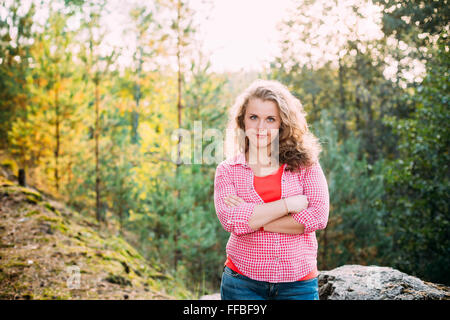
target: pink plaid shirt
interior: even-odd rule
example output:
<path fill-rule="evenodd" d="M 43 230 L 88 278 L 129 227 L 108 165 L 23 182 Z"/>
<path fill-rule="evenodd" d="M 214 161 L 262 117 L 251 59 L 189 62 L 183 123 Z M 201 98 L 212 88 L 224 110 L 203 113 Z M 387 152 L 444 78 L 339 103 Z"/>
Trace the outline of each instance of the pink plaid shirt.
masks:
<path fill-rule="evenodd" d="M 281 197 L 284 198 L 301 194 L 306 195 L 308 200 L 308 207 L 300 212 L 293 213 L 292 217 L 298 222 L 304 225 L 304 233 L 300 235 L 295 235 L 262 231 L 255 231 L 249 227 L 248 221 L 254 210 L 255 205 L 265 203 L 255 190 L 253 185 L 254 175 L 253 170 L 249 167 L 244 154 L 242 153 L 232 158 L 222 161 L 216 168 L 214 187 L 214 198 L 216 213 L 223 227 L 230 235 L 226 248 L 226 252 L 240 272 L 252 279 L 275 283 L 296 281 L 311 272 L 317 265 L 317 242 L 315 230 L 326 228 L 329 211 L 329 197 L 327 181 L 318 162 L 310 168 L 302 168 L 299 172 L 295 173 L 286 170 L 284 165 L 281 184 Z M 237 195 L 245 201 L 238 206 L 228 208 L 223 200 L 230 194 Z"/>

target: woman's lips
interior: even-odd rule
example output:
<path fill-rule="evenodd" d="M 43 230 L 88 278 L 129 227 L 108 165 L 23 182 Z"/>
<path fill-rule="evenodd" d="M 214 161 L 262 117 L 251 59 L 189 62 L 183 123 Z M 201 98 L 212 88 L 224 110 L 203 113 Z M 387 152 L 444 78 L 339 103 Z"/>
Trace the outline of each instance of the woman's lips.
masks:
<path fill-rule="evenodd" d="M 256 138 L 257 141 L 260 141 L 257 143 L 262 143 L 264 144 L 269 142 L 270 140 L 268 136 L 266 135 L 257 135 Z"/>

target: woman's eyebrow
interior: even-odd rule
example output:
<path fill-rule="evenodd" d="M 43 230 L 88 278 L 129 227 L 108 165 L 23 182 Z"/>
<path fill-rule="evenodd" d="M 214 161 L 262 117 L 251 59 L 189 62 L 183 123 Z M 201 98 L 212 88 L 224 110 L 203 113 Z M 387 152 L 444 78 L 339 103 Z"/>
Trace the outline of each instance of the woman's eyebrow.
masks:
<path fill-rule="evenodd" d="M 272 117 L 276 118 L 276 116 L 274 115 L 269 115 L 266 117 Z M 250 113 L 250 115 L 254 115 L 259 116 L 259 115 L 252 113 Z"/>

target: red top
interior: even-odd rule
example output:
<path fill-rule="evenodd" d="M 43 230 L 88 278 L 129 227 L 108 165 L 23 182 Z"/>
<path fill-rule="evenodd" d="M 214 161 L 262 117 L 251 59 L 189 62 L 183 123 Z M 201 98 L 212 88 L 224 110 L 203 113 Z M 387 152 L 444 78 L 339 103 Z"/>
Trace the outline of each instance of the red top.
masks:
<path fill-rule="evenodd" d="M 287 164 L 283 164 L 277 171 L 271 174 L 262 177 L 254 176 L 253 183 L 255 190 L 264 202 L 265 203 L 276 201 L 281 199 L 282 190 L 281 189 L 281 181 L 285 165 Z M 318 272 L 316 266 L 312 271 L 305 276 L 297 280 L 298 281 L 308 280 L 314 278 L 318 276 Z M 242 274 L 234 264 L 228 255 L 226 260 L 225 265 L 236 272 Z"/>

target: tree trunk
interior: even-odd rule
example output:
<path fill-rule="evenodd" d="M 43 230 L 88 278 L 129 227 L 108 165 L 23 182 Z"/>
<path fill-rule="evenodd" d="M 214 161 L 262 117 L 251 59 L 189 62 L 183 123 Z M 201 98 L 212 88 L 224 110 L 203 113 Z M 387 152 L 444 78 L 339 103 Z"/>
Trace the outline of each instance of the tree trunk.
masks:
<path fill-rule="evenodd" d="M 177 108 L 178 116 L 178 129 L 180 129 L 182 124 L 182 89 L 181 66 L 181 32 L 180 28 L 181 18 L 181 2 L 182 1 L 178 0 L 177 11 L 177 48 L 178 82 Z M 178 262 L 181 258 L 181 253 L 178 247 L 179 231 L 179 213 L 177 209 L 175 213 L 174 240 L 174 268 L 176 271 Z M 180 132 L 178 138 L 177 151 L 176 172 L 176 176 L 178 179 L 181 162 L 181 141 L 182 137 Z M 178 195 L 178 190 L 176 192 Z"/>
<path fill-rule="evenodd" d="M 367 139 L 368 143 L 369 157 L 368 159 L 369 163 L 373 164 L 378 157 L 379 152 L 377 152 L 378 149 L 376 143 L 374 127 L 375 127 L 374 122 L 373 110 L 372 105 L 372 100 L 370 96 L 369 96 L 368 100 L 366 103 L 366 110 L 368 118 L 367 123 Z"/>
<path fill-rule="evenodd" d="M 96 180 L 95 184 L 96 196 L 96 220 L 100 223 L 102 219 L 101 215 L 100 194 L 100 181 L 99 158 L 99 129 L 100 131 L 99 124 L 99 82 L 97 78 L 95 81 L 95 109 L 96 117 L 94 134 L 95 136 L 95 166 Z"/>
<path fill-rule="evenodd" d="M 345 139 L 347 135 L 346 120 L 347 120 L 346 109 L 346 103 L 344 85 L 344 68 L 342 64 L 342 59 L 343 58 L 339 57 L 339 91 L 340 95 L 341 113 L 341 120 L 340 118 L 341 124 L 341 129 L 342 137 Z"/>
<path fill-rule="evenodd" d="M 26 187 L 26 180 L 25 169 L 21 168 L 23 169 L 19 169 L 18 174 L 18 182 L 20 186 Z"/>
<path fill-rule="evenodd" d="M 132 112 L 132 143 L 136 144 L 138 141 L 138 134 L 137 129 L 138 131 L 139 115 L 139 110 L 141 95 L 141 88 L 140 83 L 141 77 L 141 73 L 143 61 L 142 55 L 143 55 L 142 51 L 142 47 L 141 47 L 139 48 L 138 49 L 139 55 L 138 60 L 137 75 L 137 79 L 135 83 L 135 91 L 134 95 L 135 101 L 135 107 L 133 111 Z"/>
<path fill-rule="evenodd" d="M 55 88 L 55 96 L 54 98 L 56 118 L 55 125 L 55 129 L 56 145 L 54 153 L 55 159 L 55 169 L 54 174 L 56 189 L 58 193 L 59 191 L 59 173 L 58 169 L 59 165 L 60 140 L 60 117 L 58 96 L 59 92 L 58 88 L 56 83 Z"/>

